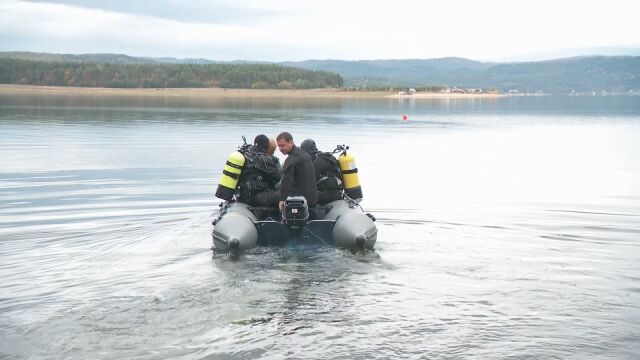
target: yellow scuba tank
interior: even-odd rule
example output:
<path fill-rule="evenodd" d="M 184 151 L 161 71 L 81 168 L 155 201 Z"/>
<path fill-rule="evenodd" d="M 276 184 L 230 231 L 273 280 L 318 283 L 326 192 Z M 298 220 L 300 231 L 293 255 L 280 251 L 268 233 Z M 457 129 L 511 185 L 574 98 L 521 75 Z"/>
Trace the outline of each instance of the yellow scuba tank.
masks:
<path fill-rule="evenodd" d="M 229 155 L 228 159 L 218 186 L 215 196 L 219 198 L 227 201 L 231 200 L 235 192 L 240 175 L 245 162 L 245 156 L 239 151 L 235 151 Z"/>
<path fill-rule="evenodd" d="M 363 198 L 362 191 L 357 174 L 358 170 L 356 166 L 354 157 L 346 152 L 349 147 L 343 147 L 343 151 L 338 160 L 342 174 L 344 183 L 345 192 L 350 198 L 354 199 L 359 199 Z"/>

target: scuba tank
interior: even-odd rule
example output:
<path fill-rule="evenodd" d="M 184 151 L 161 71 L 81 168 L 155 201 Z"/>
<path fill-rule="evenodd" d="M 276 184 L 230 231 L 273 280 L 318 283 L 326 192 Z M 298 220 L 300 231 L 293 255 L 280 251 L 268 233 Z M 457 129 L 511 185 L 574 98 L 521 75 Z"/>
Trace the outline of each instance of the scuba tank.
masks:
<path fill-rule="evenodd" d="M 220 182 L 216 191 L 215 196 L 219 198 L 227 201 L 231 200 L 236 190 L 237 184 L 245 162 L 245 157 L 243 153 L 247 146 L 246 139 L 243 135 L 244 145 L 240 146 L 239 150 L 230 154 L 226 162 Z"/>
<path fill-rule="evenodd" d="M 356 166 L 354 157 L 346 152 L 350 147 L 343 145 L 338 145 L 334 153 L 342 151 L 338 160 L 342 174 L 344 183 L 345 192 L 347 196 L 355 200 L 363 198 L 362 192 L 357 173 L 358 171 Z"/>
<path fill-rule="evenodd" d="M 227 201 L 231 200 L 235 191 L 245 160 L 244 156 L 240 151 L 235 151 L 229 155 L 221 178 L 215 196 L 219 198 Z"/>

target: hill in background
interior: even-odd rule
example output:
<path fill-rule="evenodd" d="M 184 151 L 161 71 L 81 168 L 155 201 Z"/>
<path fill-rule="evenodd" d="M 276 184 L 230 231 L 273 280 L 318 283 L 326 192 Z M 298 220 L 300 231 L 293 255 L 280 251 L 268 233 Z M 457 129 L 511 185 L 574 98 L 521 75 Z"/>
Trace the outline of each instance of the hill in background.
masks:
<path fill-rule="evenodd" d="M 533 62 L 514 62 L 506 63 L 482 62 L 460 58 L 346 61 L 342 60 L 311 60 L 295 62 L 281 62 L 276 64 L 286 68 L 293 67 L 319 72 L 335 73 L 340 75 L 345 87 L 370 88 L 444 86 L 450 87 L 494 89 L 504 92 L 514 89 L 524 92 L 562 93 L 601 91 L 624 93 L 631 91 L 640 92 L 640 56 L 586 56 L 570 58 Z M 205 59 L 146 58 L 115 54 L 89 54 L 77 55 L 22 52 L 0 52 L 0 58 L 6 58 L 50 62 L 136 65 L 163 64 L 217 65 L 221 64 L 246 65 L 248 61 L 221 62 Z M 254 82 L 243 81 L 244 86 L 251 86 Z M 329 81 L 326 86 L 335 86 L 336 81 Z"/>
<path fill-rule="evenodd" d="M 10 58 L 0 58 L 0 83 L 9 84 L 92 87 L 135 88 L 197 88 L 210 87 L 231 88 L 282 89 L 341 88 L 344 80 L 337 74 L 321 71 L 315 71 L 273 64 L 176 64 L 140 61 L 119 55 L 112 55 L 105 57 L 92 54 L 91 59 L 98 57 L 104 62 L 87 61 L 83 60 L 78 61 L 54 60 L 39 61 Z M 116 60 L 115 64 L 107 60 Z"/>
<path fill-rule="evenodd" d="M 314 60 L 298 62 L 287 62 L 282 64 L 309 69 L 330 71 L 340 74 L 345 80 L 345 86 L 366 87 L 395 86 L 399 85 L 417 87 L 442 85 L 451 87 L 472 88 L 493 88 L 504 92 L 514 88 L 524 92 L 562 93 L 595 91 L 624 92 L 640 90 L 640 57 L 614 56 L 616 57 L 590 56 L 535 62 L 511 63 L 499 63 L 481 62 L 458 58 L 449 58 L 418 60 L 372 60 L 360 61 Z"/>

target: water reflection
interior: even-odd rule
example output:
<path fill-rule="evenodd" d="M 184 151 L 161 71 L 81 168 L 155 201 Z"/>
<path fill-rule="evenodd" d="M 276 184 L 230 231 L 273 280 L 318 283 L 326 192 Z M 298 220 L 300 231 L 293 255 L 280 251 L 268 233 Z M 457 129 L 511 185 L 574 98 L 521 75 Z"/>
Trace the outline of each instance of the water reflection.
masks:
<path fill-rule="evenodd" d="M 216 358 L 338 358 L 597 357 L 632 358 L 639 350 L 640 299 L 639 256 L 640 110 L 635 98 L 507 98 L 471 101 L 368 99 L 201 99 L 164 97 L 20 97 L 0 95 L 0 293 L 0 357 L 26 358 L 73 357 L 86 358 L 177 357 Z M 258 248 L 235 260 L 210 254 L 210 225 L 219 201 L 212 197 L 227 155 L 239 144 L 241 134 L 250 138 L 261 131 L 273 136 L 283 130 L 291 131 L 297 141 L 313 137 L 321 149 L 329 150 L 339 143 L 349 144 L 358 163 L 365 199 L 362 206 L 379 218 L 377 251 L 360 255 L 330 248 Z M 402 124 L 401 114 L 408 113 L 409 123 Z"/>

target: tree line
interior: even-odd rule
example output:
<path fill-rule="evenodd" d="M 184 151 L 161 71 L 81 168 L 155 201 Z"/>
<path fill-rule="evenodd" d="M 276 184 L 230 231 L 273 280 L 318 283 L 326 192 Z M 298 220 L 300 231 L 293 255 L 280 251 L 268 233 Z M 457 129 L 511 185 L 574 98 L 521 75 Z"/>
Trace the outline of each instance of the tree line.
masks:
<path fill-rule="evenodd" d="M 0 83 L 7 84 L 91 87 L 128 88 L 205 88 L 209 87 L 232 88 L 281 89 L 340 88 L 343 84 L 343 79 L 339 74 L 323 71 L 314 71 L 273 64 L 117 64 L 37 61 L 4 58 L 0 60 Z"/>

